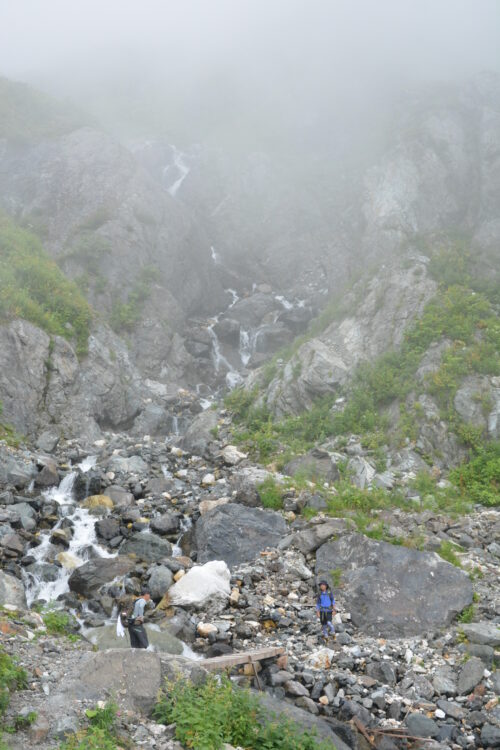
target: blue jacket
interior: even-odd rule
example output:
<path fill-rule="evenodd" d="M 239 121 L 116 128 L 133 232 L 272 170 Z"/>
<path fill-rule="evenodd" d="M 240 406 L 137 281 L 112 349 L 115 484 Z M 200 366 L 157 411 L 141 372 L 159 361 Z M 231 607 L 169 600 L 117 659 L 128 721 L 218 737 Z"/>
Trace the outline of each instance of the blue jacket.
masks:
<path fill-rule="evenodd" d="M 332 611 L 335 605 L 335 600 L 332 592 L 328 591 L 320 592 L 317 598 L 316 609 L 319 611 Z"/>

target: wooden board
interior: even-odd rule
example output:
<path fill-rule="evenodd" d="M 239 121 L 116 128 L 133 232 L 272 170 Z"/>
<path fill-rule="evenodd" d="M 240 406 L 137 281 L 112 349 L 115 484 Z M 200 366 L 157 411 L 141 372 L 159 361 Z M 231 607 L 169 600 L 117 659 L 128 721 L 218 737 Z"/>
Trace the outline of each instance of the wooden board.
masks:
<path fill-rule="evenodd" d="M 200 666 L 210 671 L 214 671 L 223 670 L 235 666 L 258 661 L 265 659 L 277 657 L 285 653 L 284 647 L 270 647 L 268 648 L 258 649 L 205 659 L 200 662 Z"/>

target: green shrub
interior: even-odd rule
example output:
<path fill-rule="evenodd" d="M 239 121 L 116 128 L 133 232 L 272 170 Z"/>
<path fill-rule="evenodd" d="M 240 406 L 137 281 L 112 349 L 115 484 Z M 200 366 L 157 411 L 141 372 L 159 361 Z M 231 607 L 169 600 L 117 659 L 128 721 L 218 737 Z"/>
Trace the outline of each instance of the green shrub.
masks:
<path fill-rule="evenodd" d="M 64 742 L 59 746 L 59 750 L 119 750 L 119 747 L 124 747 L 121 743 L 118 745 L 117 739 L 105 730 L 92 726 L 86 729 L 83 729 L 72 735 Z"/>
<path fill-rule="evenodd" d="M 470 604 L 470 605 L 464 608 L 458 617 L 458 621 L 461 623 L 469 623 L 473 620 L 475 613 L 475 609 L 474 604 Z"/>
<path fill-rule="evenodd" d="M 49 333 L 76 340 L 77 354 L 84 354 L 87 350 L 87 344 L 92 316 L 90 307 L 75 284 L 66 278 L 55 263 L 44 251 L 38 239 L 28 232 L 15 226 L 11 220 L 0 214 L 0 319 L 19 317 L 28 320 Z"/>
<path fill-rule="evenodd" d="M 61 744 L 59 750 L 118 750 L 118 746 L 123 747 L 122 743 L 117 742 L 115 726 L 117 714 L 117 705 L 111 702 L 105 705 L 103 708 L 87 709 L 85 714 L 90 726 L 82 729 L 69 737 L 65 742 Z"/>
<path fill-rule="evenodd" d="M 8 655 L 3 649 L 0 649 L 0 721 L 2 720 L 10 702 L 10 696 L 13 691 L 27 687 L 27 676 L 25 670 L 19 667 L 13 658 Z"/>
<path fill-rule="evenodd" d="M 87 709 L 85 713 L 90 725 L 109 732 L 113 730 L 116 720 L 118 707 L 115 703 L 111 702 L 102 707 L 103 708 L 98 707 L 94 709 Z"/>
<path fill-rule="evenodd" d="M 263 506 L 270 509 L 277 510 L 281 509 L 283 506 L 283 499 L 282 497 L 283 489 L 273 477 L 268 477 L 261 483 L 257 487 Z"/>
<path fill-rule="evenodd" d="M 446 561 L 459 568 L 463 567 L 462 566 L 460 560 L 456 553 L 458 551 L 460 551 L 460 547 L 452 543 L 453 542 L 443 540 L 440 545 L 439 549 L 437 550 L 437 554 Z"/>
<path fill-rule="evenodd" d="M 54 610 L 49 610 L 42 615 L 44 623 L 48 633 L 52 635 L 61 635 L 70 632 L 70 618 L 68 614 L 62 611 Z"/>
<path fill-rule="evenodd" d="M 202 685 L 194 685 L 184 680 L 167 684 L 152 714 L 159 723 L 176 725 L 176 738 L 184 747 L 196 750 L 220 750 L 225 742 L 251 750 L 333 750 L 333 745 L 327 741 L 319 742 L 313 732 L 305 731 L 298 725 L 283 718 L 267 717 L 258 699 L 247 690 L 236 688 L 226 676 L 220 679 L 210 675 Z"/>
<path fill-rule="evenodd" d="M 455 483 L 461 495 L 473 502 L 488 506 L 500 506 L 500 442 L 494 442 L 478 448 L 470 461 L 459 466 L 450 473 L 450 480 Z"/>

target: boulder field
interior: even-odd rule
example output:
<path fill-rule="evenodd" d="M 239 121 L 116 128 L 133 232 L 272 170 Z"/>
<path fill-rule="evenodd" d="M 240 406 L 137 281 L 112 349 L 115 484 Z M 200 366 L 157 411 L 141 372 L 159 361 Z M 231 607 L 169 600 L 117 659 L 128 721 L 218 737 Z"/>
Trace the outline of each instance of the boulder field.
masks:
<path fill-rule="evenodd" d="M 379 511 L 378 518 L 389 522 L 395 545 L 354 531 L 351 515 L 335 518 L 319 510 L 313 517 L 300 515 L 300 508 L 315 502 L 314 490 L 287 491 L 284 511 L 263 509 L 259 485 L 268 474 L 250 463 L 243 454 L 223 444 L 204 458 L 147 437 L 140 441 L 121 433 L 98 440 L 91 455 L 74 441 L 61 441 L 51 456 L 52 485 L 38 481 L 47 463 L 42 454 L 1 447 L 0 597 L 4 612 L 0 636 L 5 650 L 16 653 L 29 675 L 29 688 L 13 695 L 10 712 L 23 711 L 31 704 L 39 714 L 38 728 L 23 732 L 23 747 L 51 748 L 87 707 L 113 693 L 128 716 L 130 733 L 144 747 L 171 750 L 173 741 L 148 716 L 159 684 L 171 668 L 202 669 L 203 658 L 264 647 L 284 647 L 288 656 L 258 664 L 259 682 L 247 669 L 232 670 L 236 682 L 263 688 L 266 702 L 333 734 L 339 749 L 362 747 L 353 720 L 368 728 L 379 741 L 396 742 L 397 731 L 430 739 L 429 747 L 496 747 L 499 718 L 497 670 L 500 639 L 499 552 L 500 512 L 478 507 L 469 516 L 449 518 L 426 511 Z M 127 649 L 128 641 L 115 637 L 116 612 L 129 604 L 145 583 L 150 587 L 154 604 L 147 618 L 153 652 L 140 655 Z M 337 601 L 336 638 L 323 642 L 315 613 L 316 581 L 321 577 L 330 581 Z M 77 644 L 45 632 L 42 607 L 48 600 L 70 616 L 71 627 L 84 636 Z M 436 553 L 443 541 L 455 544 L 458 566 L 450 564 Z M 26 607 L 41 604 L 42 617 Z"/>

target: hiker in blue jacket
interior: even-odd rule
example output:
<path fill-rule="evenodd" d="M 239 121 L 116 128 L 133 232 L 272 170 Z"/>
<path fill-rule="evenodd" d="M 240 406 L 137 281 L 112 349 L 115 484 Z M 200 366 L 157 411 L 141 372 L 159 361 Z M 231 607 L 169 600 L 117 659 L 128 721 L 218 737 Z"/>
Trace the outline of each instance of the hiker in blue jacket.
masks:
<path fill-rule="evenodd" d="M 333 613 L 336 612 L 335 601 L 334 597 L 327 582 L 323 580 L 319 582 L 319 593 L 317 598 L 316 607 L 317 616 L 320 620 L 322 627 L 323 638 L 327 639 L 330 631 L 335 639 L 335 628 L 333 622 Z"/>

